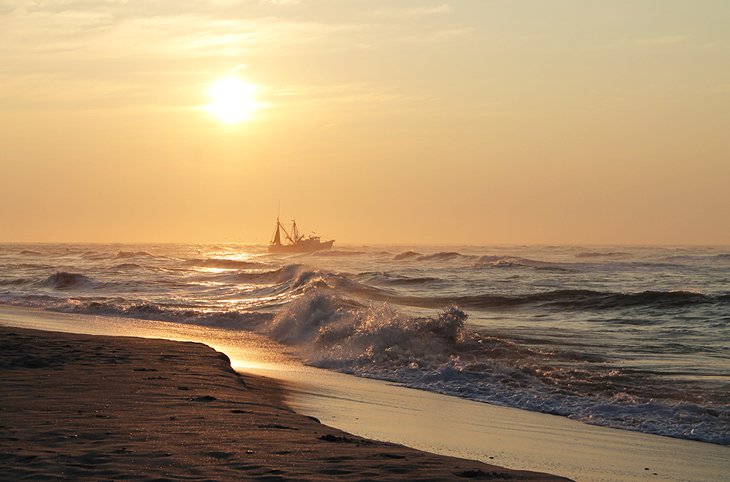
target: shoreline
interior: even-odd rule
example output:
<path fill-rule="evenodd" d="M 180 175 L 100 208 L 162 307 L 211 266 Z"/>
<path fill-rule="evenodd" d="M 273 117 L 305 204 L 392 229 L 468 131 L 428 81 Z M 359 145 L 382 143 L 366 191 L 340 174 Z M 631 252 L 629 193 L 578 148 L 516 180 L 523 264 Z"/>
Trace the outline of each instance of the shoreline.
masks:
<path fill-rule="evenodd" d="M 432 453 L 484 462 L 514 469 L 556 474 L 582 481 L 706 480 L 722 481 L 730 469 L 730 447 L 594 426 L 561 417 L 481 403 L 440 394 L 407 388 L 381 381 L 356 377 L 303 365 L 287 353 L 288 348 L 251 332 L 128 318 L 44 311 L 39 309 L 0 304 L 0 325 L 58 332 L 129 336 L 200 342 L 228 355 L 235 370 L 247 376 L 252 373 L 274 380 L 285 387 L 286 402 L 300 414 L 314 416 L 326 424 L 366 438 L 387 441 Z"/>
<path fill-rule="evenodd" d="M 285 405 L 281 384 L 261 376 L 236 374 L 228 356 L 202 344 L 145 338 L 71 334 L 0 326 L 0 373 L 4 400 L 0 412 L 0 465 L 4 478 L 54 479 L 60 477 L 77 479 L 120 478 L 146 479 L 177 478 L 228 480 L 340 480 L 447 480 L 451 479 L 568 480 L 546 474 L 505 469 L 480 462 L 441 456 L 389 443 L 364 439 L 321 424 L 316 419 L 298 414 Z"/>

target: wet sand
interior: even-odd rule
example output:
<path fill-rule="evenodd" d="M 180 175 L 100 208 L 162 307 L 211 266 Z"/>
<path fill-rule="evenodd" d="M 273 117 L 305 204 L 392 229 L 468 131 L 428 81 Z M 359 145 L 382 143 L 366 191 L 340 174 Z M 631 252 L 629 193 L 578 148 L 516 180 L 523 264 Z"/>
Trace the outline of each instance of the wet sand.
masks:
<path fill-rule="evenodd" d="M 294 413 L 286 404 L 281 386 L 269 379 L 248 374 L 241 376 L 232 369 L 228 357 L 203 344 L 141 338 L 81 335 L 0 326 L 0 480 L 108 479 L 147 480 L 520 480 L 567 480 L 545 474 L 509 470 L 478 462 L 436 455 L 389 443 L 367 440 L 323 425 L 315 419 Z"/>

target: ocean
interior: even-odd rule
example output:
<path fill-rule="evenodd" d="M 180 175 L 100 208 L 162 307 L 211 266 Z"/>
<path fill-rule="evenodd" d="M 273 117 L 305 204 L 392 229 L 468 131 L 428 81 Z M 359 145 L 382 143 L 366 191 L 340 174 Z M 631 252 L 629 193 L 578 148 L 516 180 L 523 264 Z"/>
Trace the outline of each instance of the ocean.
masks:
<path fill-rule="evenodd" d="M 269 255 L 263 246 L 226 245 L 0 244 L 0 303 L 67 312 L 148 319 L 258 332 L 284 344 L 304 363 L 356 376 L 380 379 L 411 387 L 484 402 L 563 416 L 593 424 L 730 446 L 730 247 L 428 246 L 348 246 L 311 254 Z"/>

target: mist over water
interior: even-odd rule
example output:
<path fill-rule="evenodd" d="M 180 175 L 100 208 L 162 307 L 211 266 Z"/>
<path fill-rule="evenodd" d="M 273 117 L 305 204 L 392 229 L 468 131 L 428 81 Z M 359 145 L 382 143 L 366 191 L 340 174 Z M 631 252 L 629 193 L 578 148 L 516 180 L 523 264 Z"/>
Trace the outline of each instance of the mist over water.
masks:
<path fill-rule="evenodd" d="M 493 403 L 566 416 L 589 423 L 730 445 L 730 248 L 578 247 L 339 247 L 331 251 L 300 255 L 268 255 L 264 247 L 239 246 L 0 244 L 0 302 L 51 310 L 164 320 L 259 332 L 290 346 L 306 363 L 359 376 L 389 380 L 417 388 Z"/>

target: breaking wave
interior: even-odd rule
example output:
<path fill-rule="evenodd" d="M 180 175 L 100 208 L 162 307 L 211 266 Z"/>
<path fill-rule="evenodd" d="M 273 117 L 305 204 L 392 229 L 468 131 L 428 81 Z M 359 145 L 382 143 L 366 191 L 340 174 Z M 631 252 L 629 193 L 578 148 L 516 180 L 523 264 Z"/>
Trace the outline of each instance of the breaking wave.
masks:
<path fill-rule="evenodd" d="M 310 356 L 317 357 L 319 364 L 328 359 L 353 359 L 375 363 L 381 356 L 393 361 L 397 358 L 394 349 L 398 348 L 401 353 L 408 353 L 404 363 L 410 364 L 415 356 L 428 356 L 429 352 L 443 352 L 446 345 L 452 344 L 465 335 L 464 324 L 468 314 L 455 307 L 449 307 L 436 318 L 410 318 L 399 314 L 384 304 L 376 308 L 365 308 L 357 303 L 335 294 L 329 290 L 315 290 L 291 302 L 274 319 L 266 331 L 276 340 L 289 344 L 317 346 L 318 350 L 311 352 Z"/>

